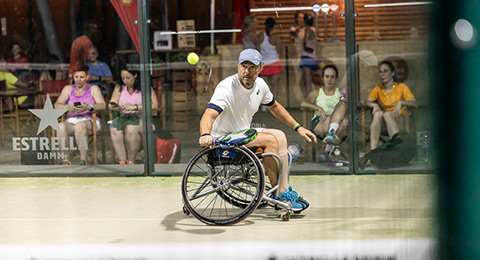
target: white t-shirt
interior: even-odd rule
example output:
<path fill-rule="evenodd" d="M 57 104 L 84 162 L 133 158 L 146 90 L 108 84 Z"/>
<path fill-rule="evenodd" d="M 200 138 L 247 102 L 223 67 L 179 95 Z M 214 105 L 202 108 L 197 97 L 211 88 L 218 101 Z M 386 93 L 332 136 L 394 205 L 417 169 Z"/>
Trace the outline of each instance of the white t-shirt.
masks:
<path fill-rule="evenodd" d="M 265 81 L 261 78 L 256 78 L 254 85 L 251 89 L 247 89 L 240 84 L 237 73 L 225 79 L 218 84 L 210 101 L 207 107 L 215 110 L 220 113 L 213 123 L 211 135 L 215 138 L 240 130 L 251 128 L 251 123 L 254 115 L 258 110 L 261 104 L 268 106 L 273 105 L 275 101 L 274 97 Z"/>

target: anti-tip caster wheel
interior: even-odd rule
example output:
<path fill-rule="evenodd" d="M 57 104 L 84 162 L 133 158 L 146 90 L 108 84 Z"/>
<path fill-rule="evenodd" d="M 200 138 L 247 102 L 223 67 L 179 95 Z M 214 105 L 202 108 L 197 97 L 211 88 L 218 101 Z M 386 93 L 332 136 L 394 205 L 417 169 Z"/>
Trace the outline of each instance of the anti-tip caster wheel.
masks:
<path fill-rule="evenodd" d="M 182 209 L 183 209 L 183 213 L 187 216 L 190 215 L 190 211 L 187 209 L 185 205 L 184 205 Z"/>
<path fill-rule="evenodd" d="M 282 221 L 288 221 L 290 220 L 290 216 L 292 211 L 291 210 L 287 210 L 287 211 L 282 213 L 280 216 Z"/>

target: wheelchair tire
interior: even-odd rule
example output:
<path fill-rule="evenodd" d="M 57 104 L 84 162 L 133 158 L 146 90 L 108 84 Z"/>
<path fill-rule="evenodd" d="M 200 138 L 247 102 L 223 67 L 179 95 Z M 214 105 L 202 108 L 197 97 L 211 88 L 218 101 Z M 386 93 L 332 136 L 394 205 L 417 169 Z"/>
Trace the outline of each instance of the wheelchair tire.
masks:
<path fill-rule="evenodd" d="M 249 150 L 244 147 L 223 148 L 219 146 L 209 147 L 201 149 L 190 161 L 184 172 L 182 180 L 182 195 L 185 206 L 191 214 L 201 221 L 209 225 L 231 225 L 241 221 L 248 217 L 258 206 L 262 200 L 265 186 L 265 177 L 263 168 L 257 157 Z"/>

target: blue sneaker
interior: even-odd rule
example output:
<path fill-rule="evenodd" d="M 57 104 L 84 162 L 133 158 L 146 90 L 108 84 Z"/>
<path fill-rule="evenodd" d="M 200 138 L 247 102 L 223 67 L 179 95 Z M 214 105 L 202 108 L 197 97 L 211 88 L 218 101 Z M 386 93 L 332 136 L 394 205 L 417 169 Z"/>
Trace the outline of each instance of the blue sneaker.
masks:
<path fill-rule="evenodd" d="M 304 207 L 304 209 L 307 209 L 309 206 L 309 202 L 304 199 L 303 196 L 299 195 L 298 194 L 297 192 L 293 190 L 291 186 L 289 186 L 288 191 L 294 195 L 297 199 L 298 202 L 301 203 Z"/>
<path fill-rule="evenodd" d="M 334 145 L 338 145 L 340 142 L 340 140 L 336 134 L 332 130 L 328 132 L 323 140 L 324 143 Z"/>
<path fill-rule="evenodd" d="M 291 210 L 295 212 L 299 212 L 303 210 L 304 210 L 304 205 L 298 202 L 297 201 L 298 198 L 291 192 L 287 190 L 285 190 L 280 196 L 278 199 L 278 200 L 288 204 L 291 206 Z"/>

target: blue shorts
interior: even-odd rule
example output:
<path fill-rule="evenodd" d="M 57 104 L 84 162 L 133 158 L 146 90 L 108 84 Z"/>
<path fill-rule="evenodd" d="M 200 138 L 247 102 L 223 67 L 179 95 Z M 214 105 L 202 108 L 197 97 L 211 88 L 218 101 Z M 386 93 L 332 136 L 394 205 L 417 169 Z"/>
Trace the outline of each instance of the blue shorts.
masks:
<path fill-rule="evenodd" d="M 312 69 L 313 70 L 317 70 L 318 68 L 317 60 L 315 58 L 308 56 L 301 56 L 300 65 L 300 67 L 308 67 Z"/>

